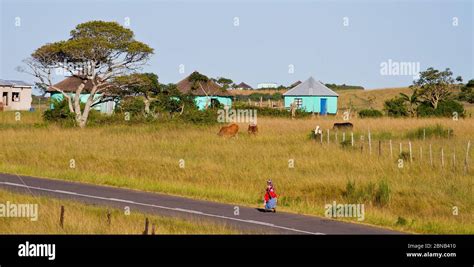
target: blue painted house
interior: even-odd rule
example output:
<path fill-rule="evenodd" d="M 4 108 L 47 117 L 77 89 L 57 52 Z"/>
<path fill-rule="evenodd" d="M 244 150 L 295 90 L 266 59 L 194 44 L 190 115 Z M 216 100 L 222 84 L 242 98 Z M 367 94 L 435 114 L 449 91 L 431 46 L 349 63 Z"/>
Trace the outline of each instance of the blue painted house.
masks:
<path fill-rule="evenodd" d="M 60 82 L 53 85 L 54 87 L 59 89 L 73 98 L 75 97 L 75 93 L 78 87 L 81 85 L 82 81 L 81 79 L 74 76 L 70 76 Z M 112 99 L 99 101 L 102 96 L 103 95 L 98 93 L 94 96 L 97 101 L 93 104 L 93 109 L 106 114 L 113 114 L 116 104 Z M 88 81 L 85 85 L 84 89 L 80 96 L 81 103 L 85 103 L 90 95 L 90 91 L 92 88 L 92 82 Z M 63 94 L 52 88 L 48 88 L 47 91 L 50 95 L 50 99 L 53 100 L 62 101 L 64 98 Z M 51 100 L 50 108 L 54 110 L 54 104 Z"/>
<path fill-rule="evenodd" d="M 290 108 L 292 103 L 295 103 L 299 109 L 301 109 L 307 112 L 311 112 L 318 113 L 322 115 L 331 114 L 336 114 L 338 107 L 338 94 L 333 91 L 320 82 L 316 80 L 312 77 L 310 78 L 291 89 L 283 94 L 284 98 L 284 103 L 286 108 Z"/>
<path fill-rule="evenodd" d="M 189 80 L 190 75 L 177 83 L 177 87 L 180 92 L 186 95 L 190 95 L 194 96 L 195 103 L 200 110 L 203 110 L 209 107 L 221 104 L 230 108 L 232 105 L 232 95 L 226 90 L 210 79 L 206 82 L 202 82 L 194 83 Z"/>

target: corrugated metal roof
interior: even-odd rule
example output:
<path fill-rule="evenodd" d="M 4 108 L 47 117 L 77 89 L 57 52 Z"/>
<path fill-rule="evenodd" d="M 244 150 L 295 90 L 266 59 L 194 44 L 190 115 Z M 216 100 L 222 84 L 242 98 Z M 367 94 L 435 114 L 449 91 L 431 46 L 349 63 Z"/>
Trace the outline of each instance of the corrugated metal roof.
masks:
<path fill-rule="evenodd" d="M 313 77 L 311 77 L 302 83 L 296 86 L 292 89 L 283 94 L 285 96 L 338 96 L 338 94 L 333 91 L 320 82 L 315 80 Z"/>
<path fill-rule="evenodd" d="M 27 87 L 31 87 L 32 85 L 27 83 L 23 81 L 15 80 L 6 80 L 0 79 L 0 85 L 7 86 L 12 86 Z"/>

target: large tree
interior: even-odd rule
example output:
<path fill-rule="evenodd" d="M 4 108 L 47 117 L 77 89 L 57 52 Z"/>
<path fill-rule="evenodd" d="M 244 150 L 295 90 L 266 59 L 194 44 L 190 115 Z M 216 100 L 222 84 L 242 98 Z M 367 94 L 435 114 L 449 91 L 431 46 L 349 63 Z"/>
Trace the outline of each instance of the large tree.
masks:
<path fill-rule="evenodd" d="M 70 39 L 46 44 L 35 50 L 29 59 L 24 61 L 29 68 L 28 72 L 37 78 L 37 84 L 43 88 L 48 87 L 62 94 L 67 101 L 70 112 L 74 113 L 77 125 L 82 128 L 86 126 L 90 110 L 93 105 L 103 100 L 103 98 L 109 96 L 109 91 L 114 89 L 113 80 L 117 77 L 136 71 L 145 64 L 153 53 L 153 49 L 146 44 L 134 39 L 134 33 L 128 29 L 115 22 L 91 21 L 76 26 L 70 33 Z M 58 68 L 62 68 L 70 75 L 82 80 L 72 95 L 54 86 L 52 80 L 53 71 Z M 90 93 L 82 109 L 80 97 L 82 93 Z M 85 92 L 84 88 L 88 83 L 92 84 L 90 91 Z"/>
<path fill-rule="evenodd" d="M 160 92 L 160 85 L 158 81 L 158 76 L 153 73 L 134 73 L 129 75 L 120 76 L 114 79 L 114 84 L 118 91 L 117 93 L 124 96 L 129 95 L 138 96 L 143 97 L 144 105 L 145 103 L 144 111 L 146 115 L 150 115 L 150 106 L 152 101 L 154 101 Z"/>
<path fill-rule="evenodd" d="M 454 79 L 452 71 L 448 67 L 444 71 L 440 71 L 431 67 L 424 71 L 420 72 L 420 76 L 418 80 L 414 81 L 414 87 L 417 88 L 421 98 L 424 100 L 429 102 L 435 110 L 437 107 L 439 102 L 445 100 L 450 96 L 451 90 L 456 82 L 462 82 L 462 78 L 459 76 Z"/>

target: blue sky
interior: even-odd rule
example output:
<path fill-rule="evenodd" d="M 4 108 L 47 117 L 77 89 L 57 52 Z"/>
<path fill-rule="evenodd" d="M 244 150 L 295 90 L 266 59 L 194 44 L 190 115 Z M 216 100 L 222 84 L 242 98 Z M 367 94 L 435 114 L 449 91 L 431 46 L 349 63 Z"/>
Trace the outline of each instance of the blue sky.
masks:
<path fill-rule="evenodd" d="M 409 75 L 385 76 L 380 74 L 381 63 L 390 60 L 397 62 L 419 62 L 422 71 L 431 66 L 441 69 L 450 67 L 456 76 L 461 75 L 465 80 L 474 78 L 473 27 L 473 1 L 428 1 L 424 0 L 402 1 L 207 1 L 91 1 L 44 1 L 0 0 L 0 79 L 19 79 L 32 82 L 33 78 L 15 70 L 35 49 L 48 42 L 68 39 L 70 30 L 77 24 L 91 20 L 117 21 L 122 24 L 129 18 L 131 28 L 135 33 L 137 39 L 151 45 L 156 52 L 143 70 L 157 73 L 162 83 L 177 82 L 194 70 L 213 77 L 225 76 L 239 82 L 243 81 L 255 86 L 261 82 L 273 82 L 284 85 L 313 76 L 317 79 L 329 83 L 361 85 L 369 89 L 410 85 L 414 77 Z M 185 74 L 179 72 L 179 64 L 184 64 Z M 294 72 L 289 74 L 289 65 L 294 65 Z M 15 26 L 16 18 L 20 18 L 20 26 Z M 344 27 L 345 16 L 350 24 Z M 457 17 L 457 27 L 452 24 Z M 236 17 L 239 25 L 235 27 Z"/>

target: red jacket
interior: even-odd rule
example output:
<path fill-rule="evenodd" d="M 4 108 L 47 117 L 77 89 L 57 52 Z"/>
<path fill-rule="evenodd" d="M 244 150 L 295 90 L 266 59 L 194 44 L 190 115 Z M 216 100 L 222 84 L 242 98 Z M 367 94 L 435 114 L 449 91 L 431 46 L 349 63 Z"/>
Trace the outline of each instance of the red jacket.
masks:
<path fill-rule="evenodd" d="M 270 200 L 272 198 L 277 198 L 277 194 L 275 192 L 274 188 L 272 187 L 268 188 L 267 187 L 266 192 L 264 198 L 264 199 L 266 202 Z"/>

